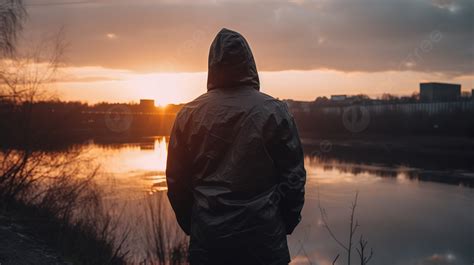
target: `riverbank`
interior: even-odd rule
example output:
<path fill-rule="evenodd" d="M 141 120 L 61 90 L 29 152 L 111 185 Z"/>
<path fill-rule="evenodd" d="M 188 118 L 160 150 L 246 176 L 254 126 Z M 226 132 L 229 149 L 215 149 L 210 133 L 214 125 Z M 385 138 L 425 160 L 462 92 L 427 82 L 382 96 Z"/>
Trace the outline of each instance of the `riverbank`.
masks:
<path fill-rule="evenodd" d="M 323 159 L 336 159 L 343 162 L 360 163 L 369 161 L 372 164 L 381 164 L 391 166 L 404 166 L 437 170 L 474 170 L 474 138 L 430 136 L 404 136 L 398 137 L 376 136 L 361 136 L 355 135 L 351 137 L 336 137 L 318 139 L 310 138 L 303 136 L 302 141 L 304 146 L 305 152 Z"/>
<path fill-rule="evenodd" d="M 23 265 L 43 265 L 56 265 L 70 264 L 81 265 L 121 265 L 126 263 L 125 258 L 126 254 L 122 253 L 121 245 L 116 245 L 117 240 L 112 234 L 114 221 L 107 215 L 101 218 L 94 216 L 84 216 L 73 221 L 66 218 L 59 218 L 52 213 L 51 209 L 15 202 L 11 202 L 3 207 L 0 213 L 0 264 Z"/>
<path fill-rule="evenodd" d="M 66 262 L 57 251 L 53 250 L 50 246 L 29 232 L 30 229 L 22 225 L 16 220 L 10 216 L 0 214 L 0 264 L 5 265 L 29 265 L 33 264 L 38 265 L 70 265 L 73 263 Z"/>

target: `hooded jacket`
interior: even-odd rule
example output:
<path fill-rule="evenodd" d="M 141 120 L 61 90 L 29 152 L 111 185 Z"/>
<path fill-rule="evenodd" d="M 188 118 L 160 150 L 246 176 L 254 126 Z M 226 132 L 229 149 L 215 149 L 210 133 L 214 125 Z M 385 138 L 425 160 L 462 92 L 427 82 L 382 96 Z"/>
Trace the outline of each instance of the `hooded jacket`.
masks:
<path fill-rule="evenodd" d="M 191 236 L 190 245 L 190 264 L 287 264 L 290 259 L 285 235 L 291 233 L 299 222 L 304 201 L 305 169 L 302 149 L 295 123 L 285 104 L 259 91 L 259 79 L 255 62 L 248 43 L 239 33 L 223 28 L 217 35 L 210 47 L 207 92 L 185 106 L 178 114 L 170 137 L 166 175 L 168 187 L 168 196 L 179 224 L 185 233 Z"/>

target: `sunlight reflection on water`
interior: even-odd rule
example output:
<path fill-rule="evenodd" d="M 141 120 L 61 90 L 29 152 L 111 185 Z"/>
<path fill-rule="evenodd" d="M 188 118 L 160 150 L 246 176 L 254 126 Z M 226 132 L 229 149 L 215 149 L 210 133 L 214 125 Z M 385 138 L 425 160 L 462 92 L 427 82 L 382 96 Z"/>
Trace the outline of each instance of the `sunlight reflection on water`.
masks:
<path fill-rule="evenodd" d="M 150 193 L 166 190 L 166 177 L 165 177 L 167 153 L 167 140 L 165 136 L 161 137 L 146 139 L 137 143 L 99 145 L 94 143 L 87 146 L 86 150 L 92 157 L 96 157 L 104 176 L 103 180 L 126 193 L 127 197 L 143 192 Z"/>

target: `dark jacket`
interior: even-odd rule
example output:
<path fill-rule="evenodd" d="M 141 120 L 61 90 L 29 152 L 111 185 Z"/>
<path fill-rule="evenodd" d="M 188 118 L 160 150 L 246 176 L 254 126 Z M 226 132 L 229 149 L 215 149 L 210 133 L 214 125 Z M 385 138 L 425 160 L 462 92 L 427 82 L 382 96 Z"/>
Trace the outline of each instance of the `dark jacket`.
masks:
<path fill-rule="evenodd" d="M 168 195 L 180 226 L 191 237 L 190 248 L 190 259 L 192 264 L 285 264 L 289 262 L 289 256 L 286 235 L 291 233 L 299 222 L 304 201 L 305 168 L 302 149 L 295 123 L 285 104 L 259 91 L 259 80 L 255 62 L 248 43 L 239 33 L 224 28 L 216 36 L 210 48 L 208 78 L 208 92 L 189 103 L 178 113 L 172 132 L 168 152 L 167 174 Z"/>

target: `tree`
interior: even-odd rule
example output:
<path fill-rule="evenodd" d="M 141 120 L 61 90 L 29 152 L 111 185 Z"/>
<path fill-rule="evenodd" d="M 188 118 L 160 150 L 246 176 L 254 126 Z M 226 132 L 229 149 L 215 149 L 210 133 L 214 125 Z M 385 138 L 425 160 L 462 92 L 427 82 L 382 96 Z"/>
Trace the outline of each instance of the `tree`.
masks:
<path fill-rule="evenodd" d="M 0 60 L 0 97 L 16 104 L 25 103 L 32 103 L 36 101 L 50 99 L 51 96 L 49 92 L 51 84 L 55 82 L 64 52 L 66 46 L 62 29 L 55 34 L 48 36 L 33 44 L 32 48 L 18 52 L 8 60 Z"/>
<path fill-rule="evenodd" d="M 58 62 L 62 55 L 64 48 L 62 34 L 60 33 L 54 38 L 39 44 L 31 51 L 27 51 L 16 55 L 7 60 L 0 60 L 0 100 L 4 101 L 8 107 L 0 109 L 0 130 L 3 134 L 3 139 L 0 139 L 0 198 L 13 201 L 18 199 L 24 194 L 31 194 L 31 190 L 36 188 L 36 184 L 47 177 L 37 172 L 48 166 L 53 168 L 58 166 L 52 166 L 62 158 L 53 159 L 54 161 L 43 152 L 36 150 L 33 145 L 43 136 L 48 134 L 48 131 L 33 130 L 33 102 L 46 98 L 49 86 L 54 80 L 55 75 L 59 66 Z M 67 164 L 75 159 L 75 154 L 68 157 Z M 15 145 L 10 145 L 13 138 L 10 136 L 14 136 Z"/>
<path fill-rule="evenodd" d="M 352 258 L 351 257 L 354 248 L 354 244 L 353 240 L 357 230 L 360 226 L 357 219 L 355 218 L 355 214 L 358 202 L 359 193 L 356 192 L 354 200 L 351 206 L 351 210 L 349 226 L 347 242 L 345 243 L 338 238 L 330 227 L 326 211 L 322 206 L 319 196 L 319 190 L 318 195 L 319 208 L 321 215 L 323 227 L 327 230 L 332 239 L 346 252 L 347 256 L 347 265 L 351 265 Z M 361 233 L 359 240 L 359 246 L 355 248 L 359 256 L 360 261 L 360 265 L 367 265 L 372 258 L 374 253 L 372 247 L 369 253 L 367 253 L 367 246 L 368 242 L 364 238 Z M 335 258 L 332 264 L 335 265 L 340 255 L 339 253 Z"/>
<path fill-rule="evenodd" d="M 0 3 L 0 55 L 4 56 L 13 54 L 15 50 L 15 42 L 17 38 L 19 32 L 21 31 L 23 22 L 26 16 L 26 11 L 22 0 L 2 0 Z"/>
<path fill-rule="evenodd" d="M 18 32 L 21 28 L 21 20 L 25 15 L 21 0 L 0 0 L 0 51 L 5 57 L 0 57 L 0 108 L 0 173 L 0 213 L 14 211 L 19 208 L 29 209 L 22 212 L 22 222 L 28 224 L 34 232 L 68 255 L 82 264 L 124 264 L 128 252 L 122 249 L 129 233 L 118 233 L 118 220 L 112 219 L 112 215 L 105 207 L 101 195 L 94 181 L 98 171 L 98 166 L 93 166 L 93 158 L 86 157 L 81 150 L 72 149 L 60 152 L 53 152 L 36 147 L 35 143 L 55 128 L 49 126 L 39 129 L 32 125 L 34 121 L 34 103 L 50 97 L 50 86 L 55 80 L 65 46 L 61 32 L 42 41 L 31 50 L 15 51 L 15 42 Z M 14 138 L 14 145 L 8 140 Z M 13 136 L 5 140 L 5 135 Z M 59 124 L 52 120 L 51 125 Z"/>
<path fill-rule="evenodd" d="M 381 96 L 381 100 L 385 101 L 389 101 L 390 102 L 395 101 L 399 99 L 396 95 L 393 95 L 389 93 L 385 93 Z"/>

